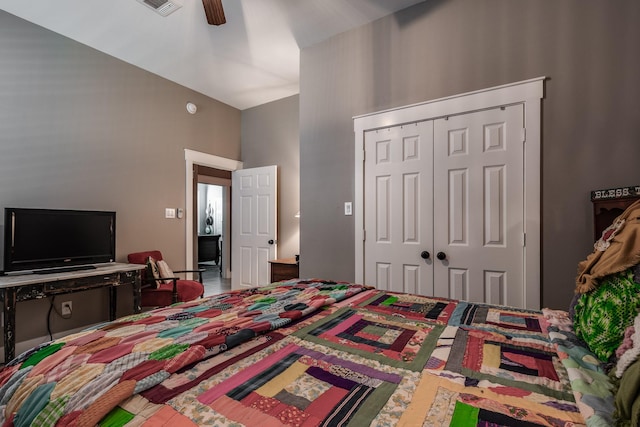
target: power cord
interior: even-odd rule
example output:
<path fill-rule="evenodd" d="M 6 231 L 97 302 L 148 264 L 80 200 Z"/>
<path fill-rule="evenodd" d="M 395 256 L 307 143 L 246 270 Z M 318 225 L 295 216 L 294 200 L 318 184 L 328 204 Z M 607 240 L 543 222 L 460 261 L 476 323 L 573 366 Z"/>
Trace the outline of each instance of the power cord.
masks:
<path fill-rule="evenodd" d="M 50 306 L 48 311 L 47 320 L 47 330 L 49 334 L 50 340 L 51 341 L 53 341 L 53 337 L 52 334 L 50 321 L 51 319 L 51 311 L 56 309 L 54 307 L 55 295 L 53 295 L 50 300 Z"/>
<path fill-rule="evenodd" d="M 53 335 L 51 329 L 51 314 L 53 310 L 58 316 L 59 316 L 64 319 L 64 316 L 56 309 L 55 304 L 55 295 L 52 295 L 50 299 L 50 306 L 48 311 L 47 320 L 47 330 L 49 334 L 50 340 L 53 341 Z"/>

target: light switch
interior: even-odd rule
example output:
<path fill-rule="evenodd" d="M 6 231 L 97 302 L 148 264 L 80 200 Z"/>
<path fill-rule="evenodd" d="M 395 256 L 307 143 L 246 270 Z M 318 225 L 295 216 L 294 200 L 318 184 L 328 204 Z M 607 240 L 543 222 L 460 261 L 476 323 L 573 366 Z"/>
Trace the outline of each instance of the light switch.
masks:
<path fill-rule="evenodd" d="M 344 205 L 344 214 L 348 216 L 352 215 L 352 202 L 345 202 Z"/>
<path fill-rule="evenodd" d="M 175 208 L 166 208 L 165 211 L 165 218 L 175 218 L 176 216 L 176 212 Z"/>

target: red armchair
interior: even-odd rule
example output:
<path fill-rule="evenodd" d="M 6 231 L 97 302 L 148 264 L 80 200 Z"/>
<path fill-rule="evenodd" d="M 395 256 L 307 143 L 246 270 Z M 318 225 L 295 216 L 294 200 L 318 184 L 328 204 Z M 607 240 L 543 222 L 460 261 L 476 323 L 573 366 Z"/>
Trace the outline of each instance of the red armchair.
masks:
<path fill-rule="evenodd" d="M 202 274 L 203 270 L 190 270 L 174 271 L 174 276 L 178 273 L 198 273 L 199 281 L 181 279 L 177 277 L 155 279 L 147 270 L 142 271 L 142 280 L 141 307 L 152 307 L 167 306 L 174 303 L 191 301 L 203 296 L 204 292 L 204 286 L 202 280 Z M 156 250 L 128 254 L 128 263 L 147 265 L 148 256 L 158 261 L 163 259 L 161 252 Z M 169 281 L 169 283 L 164 283 L 164 281 Z"/>

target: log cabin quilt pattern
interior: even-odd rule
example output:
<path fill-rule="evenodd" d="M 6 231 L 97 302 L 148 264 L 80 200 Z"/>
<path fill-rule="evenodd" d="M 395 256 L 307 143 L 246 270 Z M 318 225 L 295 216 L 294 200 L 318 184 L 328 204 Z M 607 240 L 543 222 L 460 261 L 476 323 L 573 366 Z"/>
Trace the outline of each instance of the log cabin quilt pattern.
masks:
<path fill-rule="evenodd" d="M 336 426 L 577 426 L 610 422 L 612 396 L 599 363 L 558 320 L 558 314 L 383 291 L 351 283 L 314 279 L 285 281 L 261 288 L 233 292 L 125 317 L 43 345 L 24 354 L 0 370 L 0 420 L 4 426 L 50 425 L 91 426 Z"/>

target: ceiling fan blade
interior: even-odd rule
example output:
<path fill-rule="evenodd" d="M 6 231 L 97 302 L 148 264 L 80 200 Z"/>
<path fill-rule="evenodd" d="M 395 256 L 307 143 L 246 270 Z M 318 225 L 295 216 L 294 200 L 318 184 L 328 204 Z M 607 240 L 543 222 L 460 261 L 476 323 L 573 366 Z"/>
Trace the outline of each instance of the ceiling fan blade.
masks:
<path fill-rule="evenodd" d="M 226 20 L 223 9 L 222 0 L 203 0 L 203 4 L 208 24 L 213 25 L 218 25 L 225 24 Z"/>

